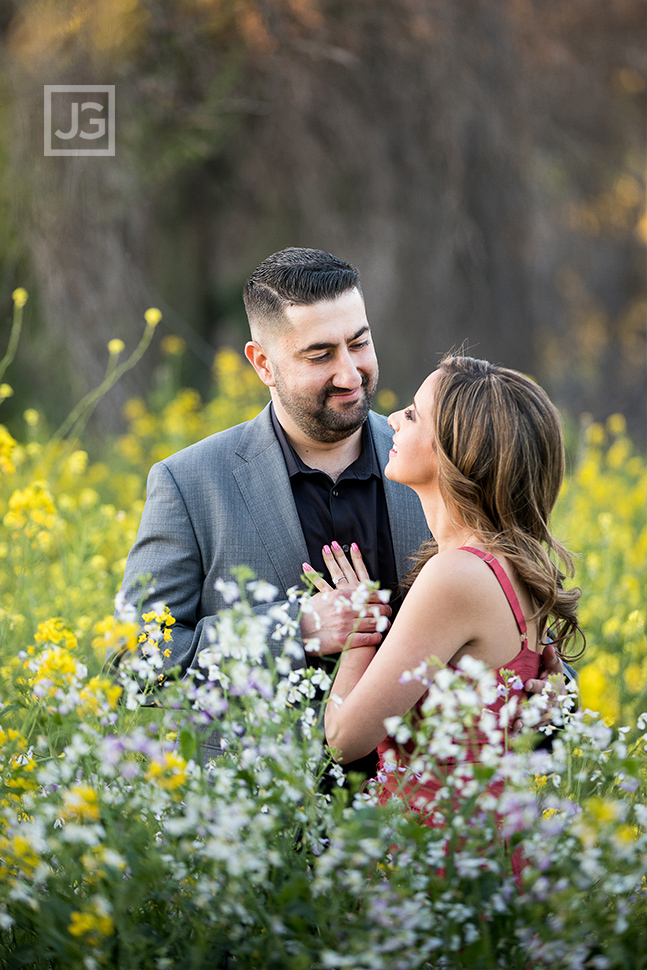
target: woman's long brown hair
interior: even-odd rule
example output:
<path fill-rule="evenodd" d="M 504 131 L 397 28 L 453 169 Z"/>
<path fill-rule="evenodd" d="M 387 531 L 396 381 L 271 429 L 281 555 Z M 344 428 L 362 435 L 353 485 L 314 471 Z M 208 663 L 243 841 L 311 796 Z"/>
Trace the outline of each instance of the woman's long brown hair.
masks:
<path fill-rule="evenodd" d="M 566 646 L 580 636 L 583 647 L 568 660 L 578 659 L 584 651 L 585 639 L 576 619 L 580 589 L 563 589 L 565 575 L 573 576 L 573 555 L 550 533 L 550 517 L 563 481 L 565 462 L 561 424 L 558 413 L 541 387 L 521 373 L 466 356 L 447 356 L 440 365 L 433 406 L 433 444 L 438 458 L 440 491 L 450 514 L 454 511 L 492 553 L 506 556 L 527 588 L 537 609 L 533 616 L 542 632 L 548 629 L 562 657 Z M 426 561 L 438 551 L 433 539 L 422 546 L 403 585 L 409 587 Z"/>

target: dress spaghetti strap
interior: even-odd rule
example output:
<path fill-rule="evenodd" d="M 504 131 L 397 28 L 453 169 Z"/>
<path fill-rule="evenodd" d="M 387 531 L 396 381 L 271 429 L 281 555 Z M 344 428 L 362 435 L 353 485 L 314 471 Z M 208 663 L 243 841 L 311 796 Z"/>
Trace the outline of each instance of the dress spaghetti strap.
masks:
<path fill-rule="evenodd" d="M 462 546 L 461 549 L 469 552 L 477 556 L 488 565 L 495 575 L 506 597 L 515 617 L 521 636 L 522 642 L 527 642 L 527 625 L 516 594 L 512 585 L 508 577 L 500 563 L 490 554 L 469 546 Z"/>

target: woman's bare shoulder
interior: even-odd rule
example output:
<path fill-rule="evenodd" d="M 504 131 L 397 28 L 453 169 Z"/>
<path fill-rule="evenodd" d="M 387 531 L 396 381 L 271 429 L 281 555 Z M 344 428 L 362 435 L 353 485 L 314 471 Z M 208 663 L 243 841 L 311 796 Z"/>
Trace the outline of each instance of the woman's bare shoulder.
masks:
<path fill-rule="evenodd" d="M 455 548 L 440 552 L 430 558 L 425 564 L 420 574 L 427 572 L 432 575 L 442 575 L 448 572 L 452 574 L 456 573 L 460 574 L 477 575 L 483 575 L 482 560 L 477 556 L 463 548 Z"/>
<path fill-rule="evenodd" d="M 424 565 L 414 583 L 414 588 L 419 583 L 419 592 L 427 594 L 433 590 L 436 595 L 449 596 L 453 599 L 463 599 L 467 596 L 474 596 L 482 585 L 485 591 L 489 588 L 489 570 L 484 570 L 482 561 L 476 556 L 462 549 L 458 548 L 443 551 L 430 558 Z"/>

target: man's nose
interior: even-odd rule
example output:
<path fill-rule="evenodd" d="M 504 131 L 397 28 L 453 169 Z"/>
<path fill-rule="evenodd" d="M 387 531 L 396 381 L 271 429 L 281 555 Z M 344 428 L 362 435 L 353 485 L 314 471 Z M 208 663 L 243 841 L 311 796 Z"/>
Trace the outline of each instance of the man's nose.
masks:
<path fill-rule="evenodd" d="M 334 386 L 346 388 L 353 390 L 362 385 L 362 376 L 350 354 L 347 351 L 339 357 L 337 366 L 333 380 Z"/>

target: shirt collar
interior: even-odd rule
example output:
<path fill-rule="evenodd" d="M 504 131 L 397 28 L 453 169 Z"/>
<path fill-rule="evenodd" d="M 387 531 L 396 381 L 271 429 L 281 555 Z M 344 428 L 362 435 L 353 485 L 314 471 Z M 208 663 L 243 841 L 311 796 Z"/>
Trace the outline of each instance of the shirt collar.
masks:
<path fill-rule="evenodd" d="M 352 477 L 364 480 L 372 476 L 381 477 L 381 471 L 378 461 L 369 421 L 367 419 L 362 427 L 361 451 L 358 457 L 342 474 L 339 478 L 348 478 Z M 291 478 L 297 474 L 321 474 L 320 470 L 310 467 L 303 461 L 289 442 L 275 412 L 273 403 L 270 403 L 270 413 L 272 424 L 283 453 L 289 477 Z"/>

